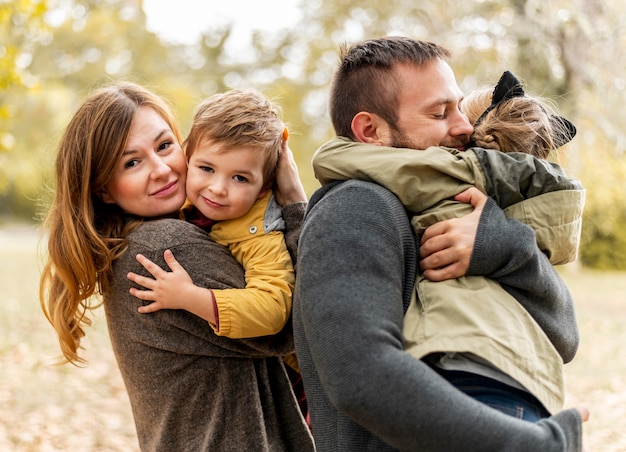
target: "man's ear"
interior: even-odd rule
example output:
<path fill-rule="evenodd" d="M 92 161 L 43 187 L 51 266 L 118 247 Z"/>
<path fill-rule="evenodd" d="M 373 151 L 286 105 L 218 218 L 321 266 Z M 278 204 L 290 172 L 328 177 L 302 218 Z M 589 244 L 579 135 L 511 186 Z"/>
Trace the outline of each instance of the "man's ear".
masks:
<path fill-rule="evenodd" d="M 386 121 L 385 121 L 377 115 L 369 112 L 359 112 L 354 117 L 351 125 L 352 131 L 357 141 L 364 143 L 379 145 L 383 145 L 388 141 L 389 133 L 389 127 Z"/>

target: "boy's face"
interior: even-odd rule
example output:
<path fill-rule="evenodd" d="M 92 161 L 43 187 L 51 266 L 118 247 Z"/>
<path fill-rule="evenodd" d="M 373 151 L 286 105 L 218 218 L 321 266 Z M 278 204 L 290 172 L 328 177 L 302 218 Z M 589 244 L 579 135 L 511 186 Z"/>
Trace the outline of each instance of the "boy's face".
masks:
<path fill-rule="evenodd" d="M 188 198 L 201 213 L 212 220 L 221 221 L 239 218 L 247 213 L 252 207 L 255 202 L 268 191 L 263 189 L 264 184 L 263 175 L 263 159 L 261 153 L 253 147 L 225 148 L 223 144 L 214 142 L 210 140 L 202 140 L 192 154 L 189 160 L 186 186 Z"/>

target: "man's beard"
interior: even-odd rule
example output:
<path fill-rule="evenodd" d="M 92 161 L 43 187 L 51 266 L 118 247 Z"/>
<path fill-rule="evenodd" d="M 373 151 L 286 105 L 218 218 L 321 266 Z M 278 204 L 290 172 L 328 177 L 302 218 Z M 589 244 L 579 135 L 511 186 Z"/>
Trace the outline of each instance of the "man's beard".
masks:
<path fill-rule="evenodd" d="M 398 131 L 397 127 L 391 126 L 391 147 L 397 148 L 420 149 L 420 147 L 415 143 L 414 143 L 399 130 Z"/>
<path fill-rule="evenodd" d="M 440 146 L 458 149 L 464 149 L 468 143 L 469 139 L 462 140 L 464 139 L 452 140 L 447 143 L 432 143 L 427 145 L 415 143 L 398 129 L 392 126 L 391 129 L 391 147 L 398 148 L 406 148 L 410 149 L 423 150 L 431 146 Z"/>

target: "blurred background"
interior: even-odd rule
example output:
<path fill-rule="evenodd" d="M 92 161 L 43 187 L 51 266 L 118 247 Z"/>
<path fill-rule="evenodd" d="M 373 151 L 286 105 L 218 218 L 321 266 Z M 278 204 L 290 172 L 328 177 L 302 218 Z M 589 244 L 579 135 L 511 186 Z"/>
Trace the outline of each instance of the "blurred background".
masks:
<path fill-rule="evenodd" d="M 589 268 L 626 270 L 626 228 L 621 227 L 626 217 L 626 203 L 622 202 L 622 188 L 626 173 L 626 115 L 620 114 L 626 103 L 626 12 L 620 0 L 451 0 L 432 2 L 373 0 L 356 3 L 350 0 L 219 1 L 99 0 L 0 0 L 0 216 L 33 221 L 46 205 L 45 187 L 49 187 L 54 150 L 63 128 L 79 102 L 94 88 L 118 79 L 129 79 L 149 86 L 168 98 L 175 105 L 184 131 L 188 130 L 194 107 L 203 97 L 232 88 L 249 87 L 258 89 L 282 104 L 284 117 L 290 127 L 290 145 L 296 153 L 302 177 L 309 193 L 318 186 L 308 163 L 313 152 L 331 133 L 327 112 L 327 92 L 340 44 L 382 35 L 400 34 L 441 43 L 453 52 L 452 64 L 463 91 L 495 83 L 504 70 L 511 70 L 524 80 L 530 93 L 550 98 L 577 126 L 580 133 L 560 158 L 571 176 L 581 179 L 588 190 L 580 264 Z"/>
<path fill-rule="evenodd" d="M 328 86 L 341 44 L 377 36 L 398 34 L 436 42 L 453 51 L 451 63 L 463 91 L 494 84 L 505 69 L 524 79 L 528 92 L 551 100 L 562 114 L 577 124 L 578 134 L 559 158 L 570 176 L 581 180 L 588 190 L 579 260 L 561 270 L 577 300 L 583 340 L 578 358 L 567 368 L 570 402 L 591 405 L 593 418 L 585 427 L 591 450 L 626 450 L 626 438 L 620 425 L 626 411 L 625 383 L 626 357 L 619 347 L 626 286 L 626 204 L 622 198 L 626 173 L 626 61 L 626 10 L 621 0 L 453 0 L 422 2 L 411 0 L 249 0 L 176 0 L 0 0 L 0 262 L 0 382 L 0 407 L 0 450 L 134 450 L 136 442 L 125 392 L 111 355 L 105 328 L 98 318 L 85 343 L 88 369 L 50 366 L 58 352 L 55 336 L 40 312 L 36 296 L 41 255 L 37 256 L 37 227 L 50 199 L 55 149 L 65 126 L 81 100 L 93 89 L 121 78 L 144 84 L 170 100 L 186 133 L 196 104 L 207 96 L 233 88 L 257 88 L 281 105 L 302 178 L 309 195 L 319 186 L 309 166 L 314 149 L 333 135 L 327 113 Z"/>

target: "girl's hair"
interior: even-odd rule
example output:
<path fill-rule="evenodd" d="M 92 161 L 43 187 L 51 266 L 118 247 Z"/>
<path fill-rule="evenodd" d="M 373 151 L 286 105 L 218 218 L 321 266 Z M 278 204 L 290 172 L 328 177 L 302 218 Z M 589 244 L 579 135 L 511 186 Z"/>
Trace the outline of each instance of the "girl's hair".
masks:
<path fill-rule="evenodd" d="M 495 89 L 484 88 L 473 91 L 462 101 L 461 108 L 474 128 L 470 145 L 505 152 L 524 152 L 543 159 L 548 157 L 550 152 L 570 141 L 576 135 L 576 128 L 570 121 L 554 114 L 548 103 L 539 97 L 526 95 L 518 78 L 509 71 L 504 71 Z"/>
<path fill-rule="evenodd" d="M 264 158 L 264 187 L 270 187 L 274 181 L 278 159 L 282 143 L 285 124 L 281 121 L 278 107 L 257 91 L 235 89 L 225 93 L 213 95 L 200 104 L 196 111 L 190 131 L 184 145 L 188 159 L 203 140 L 207 140 L 222 145 L 224 150 L 242 146 L 251 146 L 258 150 Z"/>
<path fill-rule="evenodd" d="M 104 203 L 98 195 L 109 181 L 126 145 L 132 121 L 139 107 L 152 108 L 162 116 L 180 143 L 181 135 L 177 122 L 169 107 L 160 97 L 140 86 L 129 82 L 120 82 L 93 92 L 76 111 L 65 131 L 58 147 L 55 166 L 56 187 L 53 200 L 41 230 L 47 234 L 48 259 L 41 274 L 39 296 L 42 309 L 58 335 L 61 350 L 66 360 L 74 364 L 85 362 L 78 355 L 81 339 L 85 334 L 84 327 L 92 323 L 86 312 L 97 308 L 101 303 L 93 297 L 108 292 L 113 260 L 126 250 L 126 236 L 141 220 L 128 221 L 118 206 Z"/>
<path fill-rule="evenodd" d="M 478 119 L 487 109 L 491 104 L 492 100 L 493 88 L 487 87 L 473 90 L 469 94 L 465 96 L 461 104 L 461 109 L 466 116 L 470 124 L 474 125 Z"/>
<path fill-rule="evenodd" d="M 551 151 L 555 149 L 554 134 L 550 117 L 543 105 L 537 98 L 524 96 L 511 98 L 498 104 L 481 119 L 480 123 L 476 125 L 472 137 L 472 144 L 482 148 L 499 150 L 503 152 L 524 152 L 543 159 L 547 158 Z M 477 117 L 475 111 L 478 111 L 478 116 L 485 110 L 484 101 L 479 98 L 485 96 L 485 92 L 475 93 L 476 102 L 475 106 L 472 94 L 462 102 L 462 107 L 471 123 L 475 124 Z M 487 91 L 487 99 L 489 99 L 491 91 Z"/>

